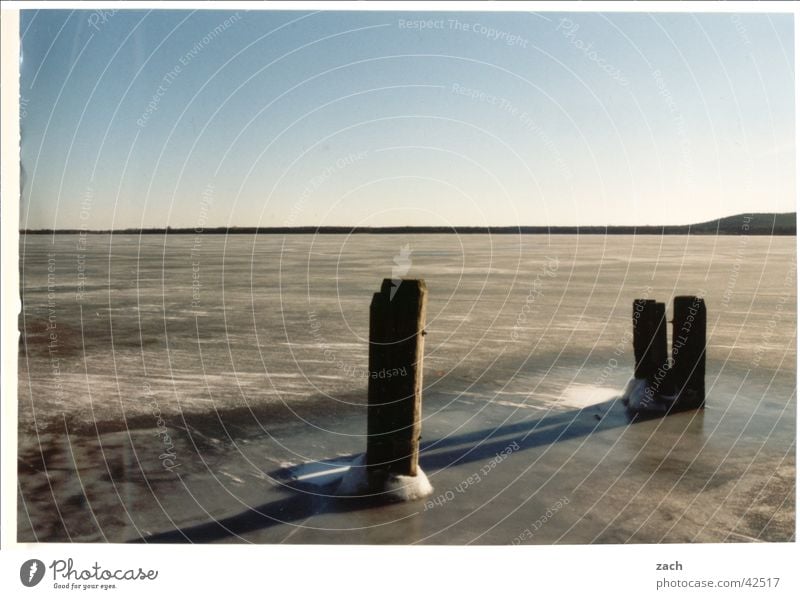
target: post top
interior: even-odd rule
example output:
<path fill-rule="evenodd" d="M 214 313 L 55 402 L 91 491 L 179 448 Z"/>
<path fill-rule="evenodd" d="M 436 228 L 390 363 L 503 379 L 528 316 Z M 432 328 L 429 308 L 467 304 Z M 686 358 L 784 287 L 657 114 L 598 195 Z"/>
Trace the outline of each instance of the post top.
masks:
<path fill-rule="evenodd" d="M 380 293 L 386 295 L 395 296 L 393 295 L 403 287 L 406 294 L 411 289 L 416 289 L 421 294 L 426 292 L 427 288 L 424 279 L 395 279 L 385 278 L 382 283 Z"/>

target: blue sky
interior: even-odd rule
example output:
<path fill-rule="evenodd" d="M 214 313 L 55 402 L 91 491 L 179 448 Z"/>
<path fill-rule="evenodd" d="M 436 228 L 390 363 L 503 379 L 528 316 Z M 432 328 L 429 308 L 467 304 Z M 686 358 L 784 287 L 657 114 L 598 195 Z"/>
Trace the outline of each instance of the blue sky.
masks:
<path fill-rule="evenodd" d="M 793 25 L 791 15 L 733 14 L 308 12 L 127 10 L 114 12 L 37 10 L 22 14 L 21 112 L 23 181 L 21 219 L 22 228 L 73 228 L 331 225 L 467 225 L 682 224 L 748 211 L 795 210 Z"/>

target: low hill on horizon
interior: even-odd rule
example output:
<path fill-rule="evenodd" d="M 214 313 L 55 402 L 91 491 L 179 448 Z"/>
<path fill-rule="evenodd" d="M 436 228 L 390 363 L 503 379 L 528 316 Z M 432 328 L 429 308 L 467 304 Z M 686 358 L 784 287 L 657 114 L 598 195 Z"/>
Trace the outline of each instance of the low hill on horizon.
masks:
<path fill-rule="evenodd" d="M 729 231 L 734 235 L 737 228 L 742 233 L 751 233 L 755 230 L 760 231 L 776 234 L 796 234 L 796 211 L 787 213 L 744 213 L 691 225 L 693 232 L 708 231 Z M 780 233 L 776 231 L 791 231 L 788 233 Z"/>

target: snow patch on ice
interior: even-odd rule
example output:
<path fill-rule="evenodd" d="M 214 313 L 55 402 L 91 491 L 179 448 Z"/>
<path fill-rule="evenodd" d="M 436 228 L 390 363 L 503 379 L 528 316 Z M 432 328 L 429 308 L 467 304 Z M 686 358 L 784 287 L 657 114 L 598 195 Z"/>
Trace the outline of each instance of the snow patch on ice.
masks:
<path fill-rule="evenodd" d="M 219 473 L 229 478 L 233 481 L 240 484 L 245 484 L 245 481 L 238 477 L 234 475 L 223 470 L 220 470 Z"/>
<path fill-rule="evenodd" d="M 540 410 L 547 409 L 540 406 L 535 405 L 504 400 L 494 400 L 494 404 L 508 407 L 529 409 Z"/>
<path fill-rule="evenodd" d="M 578 409 L 586 408 L 603 402 L 618 395 L 617 389 L 590 385 L 572 385 L 563 390 L 559 402 L 560 405 Z"/>

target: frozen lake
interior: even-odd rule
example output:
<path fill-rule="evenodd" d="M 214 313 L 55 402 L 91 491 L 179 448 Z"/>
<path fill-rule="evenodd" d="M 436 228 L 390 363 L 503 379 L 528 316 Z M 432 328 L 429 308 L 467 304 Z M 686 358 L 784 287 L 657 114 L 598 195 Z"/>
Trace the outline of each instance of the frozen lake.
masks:
<path fill-rule="evenodd" d="M 769 496 L 770 518 L 760 509 L 744 537 L 784 541 L 794 536 L 794 466 L 796 367 L 796 258 L 794 237 L 729 237 L 442 235 L 168 235 L 27 235 L 20 243 L 22 312 L 19 366 L 20 539 L 48 540 L 126 540 L 250 505 L 271 485 L 270 469 L 364 451 L 369 302 L 383 278 L 424 278 L 429 291 L 423 398 L 423 443 L 521 421 L 527 422 L 601 406 L 621 390 L 632 373 L 631 302 L 638 297 L 670 302 L 675 295 L 704 295 L 708 309 L 707 407 L 703 422 L 674 433 L 691 456 L 681 458 L 698 491 L 718 474 L 709 462 L 695 468 L 692 456 L 713 455 L 761 478 L 746 487 L 726 489 L 733 513 L 730 526 L 743 527 L 756 508 L 740 498 L 759 489 Z M 214 488 L 187 511 L 174 495 L 176 472 L 183 489 L 195 479 Z M 347 542 L 417 542 L 427 535 L 400 535 L 348 537 Z M 487 527 L 474 524 L 436 542 L 469 542 Z M 687 540 L 643 527 L 636 528 L 636 541 Z M 618 464 L 631 466 L 634 450 L 614 445 Z M 479 542 L 512 542 L 520 525 Z M 537 542 L 591 542 L 594 538 L 554 536 Z M 569 474 L 581 478 L 602 473 L 596 466 Z M 176 470 L 165 469 L 163 455 L 175 455 Z M 596 540 L 622 543 L 629 537 L 616 535 Z M 298 535 L 296 542 L 332 542 Z M 560 447 L 558 437 L 536 447 Z M 81 485 L 66 475 L 78 469 Z M 63 514 L 53 515 L 54 497 Z"/>

